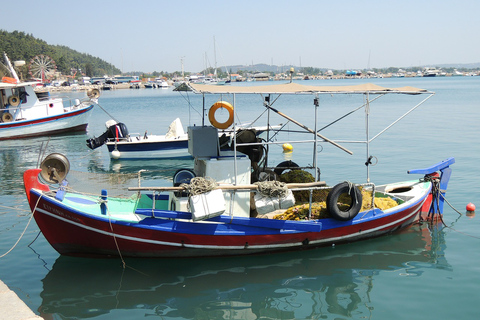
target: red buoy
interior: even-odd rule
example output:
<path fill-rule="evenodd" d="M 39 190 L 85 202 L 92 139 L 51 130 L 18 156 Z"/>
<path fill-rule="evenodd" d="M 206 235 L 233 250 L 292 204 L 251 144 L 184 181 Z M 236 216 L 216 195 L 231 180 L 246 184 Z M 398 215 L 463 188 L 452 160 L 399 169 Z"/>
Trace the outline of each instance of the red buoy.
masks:
<path fill-rule="evenodd" d="M 468 203 L 466 207 L 466 210 L 469 212 L 474 212 L 475 210 L 475 205 L 472 203 Z"/>

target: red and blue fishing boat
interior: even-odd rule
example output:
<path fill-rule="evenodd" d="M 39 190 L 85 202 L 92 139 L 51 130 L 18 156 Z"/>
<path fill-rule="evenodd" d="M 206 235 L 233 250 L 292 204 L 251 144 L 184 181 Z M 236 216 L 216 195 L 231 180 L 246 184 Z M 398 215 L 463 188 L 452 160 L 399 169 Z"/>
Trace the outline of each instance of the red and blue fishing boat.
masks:
<path fill-rule="evenodd" d="M 320 134 L 316 124 L 313 130 L 272 106 L 281 95 L 314 95 L 313 119 L 317 120 L 318 95 L 361 94 L 367 100 L 362 106 L 368 118 L 371 102 L 388 94 L 418 95 L 427 94 L 427 98 L 398 118 L 403 118 L 434 94 L 426 90 L 409 87 L 387 88 L 369 84 L 339 87 L 307 86 L 291 83 L 267 86 L 220 86 L 189 84 L 195 93 L 225 97 L 231 96 L 234 112 L 237 107 L 235 97 L 239 94 L 260 94 L 267 124 L 276 116 L 285 119 L 309 135 L 309 139 L 279 141 L 284 137 L 276 131 L 275 138 L 259 139 L 254 132 L 238 132 L 227 151 L 219 142 L 218 129 L 231 126 L 236 127 L 233 116 L 222 122 L 216 119 L 215 111 L 226 105 L 224 100 L 215 103 L 209 111 L 211 125 L 188 127 L 188 151 L 195 159 L 193 168 L 177 171 L 173 177 L 173 186 L 156 187 L 139 185 L 127 188 L 132 194 L 128 197 L 110 196 L 108 189 L 98 190 L 98 194 L 80 192 L 68 183 L 69 160 L 61 154 L 52 154 L 46 157 L 39 168 L 27 170 L 24 174 L 25 190 L 34 218 L 48 242 L 62 255 L 86 256 L 157 257 L 198 257 L 255 254 L 304 249 L 341 244 L 385 235 L 406 227 L 421 220 L 433 220 L 441 218 L 448 183 L 454 158 L 444 160 L 423 169 L 408 170 L 409 174 L 418 176 L 405 181 L 378 185 L 371 182 L 368 174 L 365 183 L 350 183 L 348 178 L 331 186 L 319 179 L 316 155 L 319 144 L 330 145 L 347 153 L 353 153 L 343 145 L 344 141 L 330 139 Z M 273 144 L 311 143 L 313 147 L 313 164 L 301 166 L 287 160 L 275 166 L 268 165 L 268 153 Z M 367 174 L 373 158 L 367 153 Z M 288 176 L 303 177 L 301 181 L 288 180 Z M 368 135 L 364 142 L 368 147 L 372 139 Z"/>

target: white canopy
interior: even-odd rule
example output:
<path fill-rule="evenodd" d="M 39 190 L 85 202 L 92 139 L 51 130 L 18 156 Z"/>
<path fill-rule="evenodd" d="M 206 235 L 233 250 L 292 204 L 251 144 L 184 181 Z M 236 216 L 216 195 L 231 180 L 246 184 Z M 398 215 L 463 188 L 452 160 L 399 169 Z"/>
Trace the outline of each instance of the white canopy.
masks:
<path fill-rule="evenodd" d="M 407 94 L 433 93 L 426 90 L 407 86 L 406 87 L 392 88 L 383 87 L 370 83 L 347 86 L 319 86 L 305 85 L 291 82 L 291 83 L 278 84 L 261 86 L 237 86 L 231 85 L 229 86 L 209 85 L 189 83 L 189 85 L 195 93 L 228 94 L 238 93 L 249 94 L 316 94 L 331 94 L 335 93 L 342 94 L 361 94 L 365 93 L 382 94 L 388 93 Z"/>

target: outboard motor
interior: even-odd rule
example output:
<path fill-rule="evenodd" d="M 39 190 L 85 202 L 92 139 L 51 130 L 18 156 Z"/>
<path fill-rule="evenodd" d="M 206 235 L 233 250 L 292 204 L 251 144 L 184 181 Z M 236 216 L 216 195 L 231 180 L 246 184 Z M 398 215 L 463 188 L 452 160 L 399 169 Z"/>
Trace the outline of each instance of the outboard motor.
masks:
<path fill-rule="evenodd" d="M 98 137 L 89 139 L 86 140 L 88 147 L 93 150 L 101 146 L 109 140 L 117 140 L 117 141 L 125 139 L 129 137 L 129 133 L 127 128 L 124 123 L 118 123 L 114 120 L 110 120 L 106 122 L 107 131 Z"/>

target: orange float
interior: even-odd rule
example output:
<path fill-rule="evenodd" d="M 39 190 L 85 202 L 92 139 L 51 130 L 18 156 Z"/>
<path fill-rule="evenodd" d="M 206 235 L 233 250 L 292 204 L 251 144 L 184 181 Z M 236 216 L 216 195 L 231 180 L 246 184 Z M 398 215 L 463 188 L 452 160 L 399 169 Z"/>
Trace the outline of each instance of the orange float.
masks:
<path fill-rule="evenodd" d="M 234 118 L 234 111 L 233 107 L 230 103 L 223 101 L 219 101 L 215 103 L 214 103 L 211 107 L 208 114 L 210 123 L 215 127 L 218 129 L 226 129 L 233 124 Z M 220 122 L 215 119 L 215 112 L 221 108 L 225 108 L 229 113 L 229 118 L 224 122 Z"/>

